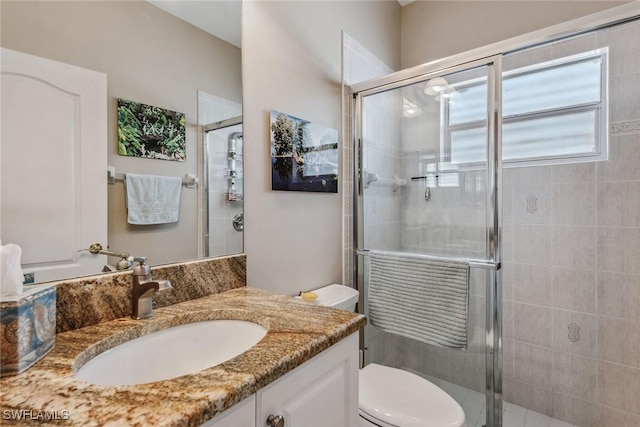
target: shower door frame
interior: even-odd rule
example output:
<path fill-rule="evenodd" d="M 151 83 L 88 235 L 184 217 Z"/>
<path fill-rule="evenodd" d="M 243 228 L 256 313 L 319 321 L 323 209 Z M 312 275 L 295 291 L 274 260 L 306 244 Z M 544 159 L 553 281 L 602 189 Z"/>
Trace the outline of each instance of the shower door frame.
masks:
<path fill-rule="evenodd" d="M 487 166 L 486 241 L 486 260 L 469 260 L 471 268 L 487 269 L 486 292 L 486 347 L 485 345 L 487 427 L 502 427 L 502 358 L 501 261 L 501 195 L 502 161 L 501 136 L 502 108 L 502 55 L 494 55 L 443 68 L 440 63 L 428 64 L 420 68 L 420 73 L 409 78 L 401 76 L 397 80 L 352 91 L 354 166 L 353 188 L 355 258 L 354 263 L 354 279 L 360 294 L 358 311 L 364 314 L 364 256 L 368 255 L 364 247 L 364 202 L 362 176 L 363 164 L 363 101 L 365 97 L 411 85 L 454 73 L 487 66 Z M 364 333 L 360 335 L 360 349 L 365 350 Z"/>
<path fill-rule="evenodd" d="M 411 84 L 411 80 L 420 81 L 425 77 L 436 77 L 443 69 L 449 72 L 456 67 L 468 68 L 473 62 L 492 57 L 499 57 L 548 43 L 565 39 L 630 21 L 640 18 L 638 7 L 640 1 L 636 1 L 616 7 L 499 42 L 400 71 L 351 86 L 350 92 L 353 96 L 351 107 L 352 119 L 353 174 L 353 213 L 354 269 L 353 273 L 355 282 L 360 290 L 364 279 L 364 251 L 358 250 L 363 248 L 362 193 L 362 183 L 360 175 L 360 168 L 362 161 L 362 97 L 364 93 L 371 94 Z M 495 170 L 492 178 L 497 180 L 494 194 L 496 198 L 489 205 L 496 206 L 493 229 L 499 231 L 488 239 L 488 244 L 495 242 L 494 250 L 498 257 L 495 265 L 479 263 L 475 266 L 487 268 L 488 281 L 487 290 L 487 356 L 487 414 L 487 427 L 501 427 L 502 423 L 501 399 L 502 385 L 501 352 L 501 277 L 500 270 L 501 202 L 500 198 L 501 166 Z M 364 294 L 360 291 L 359 311 L 363 312 Z M 497 126 L 493 131 L 498 133 L 498 141 L 501 136 L 501 126 Z M 364 348 L 364 337 L 361 333 L 361 348 Z M 496 165 L 501 162 L 501 157 L 493 160 Z M 495 79 L 501 86 L 502 78 Z M 489 330 L 491 324 L 494 328 L 491 334 Z M 501 117 L 496 122 L 501 123 Z"/>

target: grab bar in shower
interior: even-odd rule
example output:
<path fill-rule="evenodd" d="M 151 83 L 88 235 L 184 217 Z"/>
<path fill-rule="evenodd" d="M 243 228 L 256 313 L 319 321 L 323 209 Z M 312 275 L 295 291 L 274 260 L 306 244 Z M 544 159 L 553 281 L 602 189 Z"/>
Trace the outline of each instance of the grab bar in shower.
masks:
<path fill-rule="evenodd" d="M 501 267 L 501 263 L 496 261 L 488 260 L 468 259 L 469 265 L 470 267 L 491 270 L 499 270 Z M 447 259 L 452 257 L 445 257 L 416 253 L 396 251 L 376 251 L 387 255 L 400 256 L 404 256 L 423 257 Z M 363 256 L 369 256 L 370 250 L 364 249 L 356 249 L 356 255 Z"/>

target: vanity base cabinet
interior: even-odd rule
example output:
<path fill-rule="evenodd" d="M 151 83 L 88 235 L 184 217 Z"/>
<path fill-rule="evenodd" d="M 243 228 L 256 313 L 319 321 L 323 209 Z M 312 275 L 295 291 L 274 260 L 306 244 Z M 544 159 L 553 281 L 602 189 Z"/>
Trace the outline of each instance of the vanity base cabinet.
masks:
<path fill-rule="evenodd" d="M 285 422 L 284 427 L 349 427 L 358 425 L 358 334 L 353 334 L 269 385 L 257 392 L 256 407 L 256 427 L 272 427 L 266 422 L 270 415 L 283 417 Z"/>
<path fill-rule="evenodd" d="M 208 427 L 358 427 L 358 334 L 354 333 L 257 392 L 253 395 L 218 415 L 201 426 Z M 284 419 L 284 425 L 277 423 L 278 415 Z M 271 425 L 267 420 L 273 415 Z"/>

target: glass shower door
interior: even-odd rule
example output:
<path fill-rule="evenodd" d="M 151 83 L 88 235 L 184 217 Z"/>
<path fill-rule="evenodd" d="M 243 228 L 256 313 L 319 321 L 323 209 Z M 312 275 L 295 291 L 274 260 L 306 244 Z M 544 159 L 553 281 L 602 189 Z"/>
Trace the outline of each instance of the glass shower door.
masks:
<path fill-rule="evenodd" d="M 375 252 L 415 256 L 425 255 L 471 261 L 467 317 L 467 347 L 463 350 L 437 346 L 388 332 L 371 324 L 366 325 L 363 344 L 364 364 L 375 363 L 405 369 L 427 378 L 456 398 L 465 411 L 468 426 L 501 426 L 500 330 L 498 273 L 500 257 L 498 240 L 500 151 L 499 136 L 500 99 L 499 92 L 500 58 L 492 58 L 365 91 L 355 94 L 357 167 L 359 181 L 356 200 L 357 232 L 357 282 L 362 294 L 361 309 L 368 316 L 369 255 Z"/>

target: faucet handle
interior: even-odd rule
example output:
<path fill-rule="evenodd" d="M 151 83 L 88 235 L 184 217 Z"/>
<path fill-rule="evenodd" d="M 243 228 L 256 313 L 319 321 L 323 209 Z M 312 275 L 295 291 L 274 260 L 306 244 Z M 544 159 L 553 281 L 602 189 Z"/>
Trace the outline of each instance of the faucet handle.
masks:
<path fill-rule="evenodd" d="M 146 264 L 145 263 L 147 259 L 146 257 L 134 257 L 134 261 L 139 263 L 138 265 L 134 266 L 133 271 L 133 275 L 136 276 L 145 276 L 149 278 L 146 280 L 150 280 L 150 276 L 151 272 L 150 266 Z"/>

